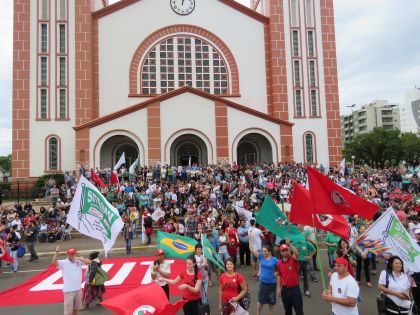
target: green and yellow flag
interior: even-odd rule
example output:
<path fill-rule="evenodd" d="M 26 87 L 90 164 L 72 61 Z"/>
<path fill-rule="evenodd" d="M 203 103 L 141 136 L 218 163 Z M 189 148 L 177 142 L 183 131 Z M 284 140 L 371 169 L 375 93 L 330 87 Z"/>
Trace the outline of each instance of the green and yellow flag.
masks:
<path fill-rule="evenodd" d="M 203 253 L 206 258 L 214 264 L 221 270 L 225 270 L 224 263 L 220 259 L 216 251 L 209 240 L 208 239 L 205 235 L 201 235 L 201 240 L 203 248 Z"/>
<path fill-rule="evenodd" d="M 174 258 L 187 259 L 189 255 L 195 254 L 195 246 L 198 242 L 194 239 L 174 234 L 163 232 L 158 229 L 157 236 L 157 248 L 165 250 L 165 257 L 170 258 Z"/>

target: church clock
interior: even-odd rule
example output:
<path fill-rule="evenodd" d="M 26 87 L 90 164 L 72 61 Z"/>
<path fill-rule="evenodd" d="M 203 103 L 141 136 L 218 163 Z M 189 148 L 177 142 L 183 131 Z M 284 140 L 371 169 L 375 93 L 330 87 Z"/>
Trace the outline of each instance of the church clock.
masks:
<path fill-rule="evenodd" d="M 195 0 L 170 0 L 170 4 L 173 11 L 178 14 L 181 15 L 187 15 L 189 14 L 194 10 L 195 6 Z"/>

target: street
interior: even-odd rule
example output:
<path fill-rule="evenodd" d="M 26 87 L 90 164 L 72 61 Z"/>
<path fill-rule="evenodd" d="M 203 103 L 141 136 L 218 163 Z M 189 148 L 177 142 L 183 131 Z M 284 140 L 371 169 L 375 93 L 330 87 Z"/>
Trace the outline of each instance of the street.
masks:
<path fill-rule="evenodd" d="M 2 267 L 3 272 L 0 276 L 0 291 L 11 288 L 27 280 L 48 267 L 51 262 L 51 254 L 58 243 L 46 243 L 42 244 L 37 244 L 36 248 L 39 253 L 48 253 L 40 257 L 40 261 L 33 263 L 28 263 L 27 258 L 21 259 L 21 266 L 16 274 L 10 273 L 8 268 Z M 309 288 L 312 296 L 311 298 L 303 297 L 305 314 L 314 315 L 323 314 L 328 315 L 332 312 L 330 304 L 322 300 L 321 295 L 323 289 L 322 286 L 320 272 L 316 272 L 319 283 L 310 282 Z M 0 313 L 6 315 L 17 315 L 29 313 L 34 315 L 55 314 L 63 314 L 63 303 L 56 304 L 52 304 L 5 307 L 0 307 Z M 359 314 L 377 314 L 376 301 L 376 295 L 379 293 L 376 287 L 379 274 L 371 279 L 375 287 L 369 288 L 362 284 L 361 291 L 362 301 L 359 305 Z M 101 248 L 99 241 L 88 238 L 76 234 L 74 238 L 60 244 L 63 252 L 68 248 L 73 246 L 82 251 L 82 255 L 87 257 L 89 251 L 83 252 L 85 250 L 91 250 Z M 256 309 L 258 289 L 258 281 L 252 277 L 252 267 L 237 268 L 237 271 L 245 275 L 251 294 L 251 306 L 249 310 L 250 314 L 256 314 Z M 218 284 L 213 275 L 214 286 L 209 288 L 209 302 L 212 314 L 218 314 Z M 133 249 L 131 256 L 153 256 L 155 252 L 155 247 L 143 248 L 139 249 Z M 118 239 L 114 248 L 122 248 L 115 253 L 115 251 L 109 254 L 109 258 L 122 257 L 126 257 L 122 240 Z M 85 311 L 80 314 L 111 314 L 113 313 L 100 306 L 94 306 L 89 310 Z M 284 314 L 283 307 L 278 297 L 277 304 L 274 309 L 274 314 Z M 326 251 L 321 250 L 322 261 L 324 268 L 328 265 Z M 140 242 L 136 239 L 132 246 L 139 246 Z M 268 314 L 267 306 L 262 314 Z M 326 280 L 328 283 L 327 271 L 325 273 Z M 59 258 L 64 258 L 65 254 L 61 254 Z M 385 265 L 380 262 L 379 266 L 383 267 Z"/>

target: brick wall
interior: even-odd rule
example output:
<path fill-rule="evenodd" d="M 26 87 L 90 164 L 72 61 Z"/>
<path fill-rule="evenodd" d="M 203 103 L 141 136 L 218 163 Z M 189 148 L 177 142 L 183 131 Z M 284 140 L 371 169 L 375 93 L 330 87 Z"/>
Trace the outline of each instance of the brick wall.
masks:
<path fill-rule="evenodd" d="M 29 125 L 30 102 L 29 98 L 30 40 L 30 0 L 14 0 L 13 46 L 13 85 L 12 89 L 13 93 L 12 100 L 13 104 L 12 121 L 12 177 L 16 179 L 29 177 Z"/>
<path fill-rule="evenodd" d="M 148 133 L 148 145 L 147 143 L 148 151 L 148 156 L 147 165 L 155 165 L 161 161 L 161 133 L 160 110 L 160 102 L 156 102 L 149 105 L 147 109 Z"/>
<path fill-rule="evenodd" d="M 324 66 L 325 92 L 326 98 L 326 108 L 328 135 L 328 147 L 330 166 L 336 166 L 342 158 L 341 132 L 340 125 L 340 120 L 338 82 L 337 70 L 336 51 L 335 34 L 334 19 L 333 0 L 321 0 L 321 17 L 322 39 Z"/>
<path fill-rule="evenodd" d="M 216 101 L 215 104 L 215 116 L 216 138 L 216 159 L 217 163 L 222 162 L 229 159 L 228 135 L 228 124 L 227 107 L 224 103 Z"/>
<path fill-rule="evenodd" d="M 93 40 L 92 31 L 93 27 L 92 23 L 91 6 L 90 0 L 75 0 L 74 4 L 75 6 L 75 125 L 77 126 L 87 122 L 98 116 L 98 108 L 93 108 L 93 65 L 92 61 L 93 51 Z M 76 146 L 75 159 L 76 163 L 75 167 L 89 159 L 89 145 L 88 134 L 86 137 L 86 132 L 76 132 Z M 87 149 L 86 147 L 87 140 Z"/>

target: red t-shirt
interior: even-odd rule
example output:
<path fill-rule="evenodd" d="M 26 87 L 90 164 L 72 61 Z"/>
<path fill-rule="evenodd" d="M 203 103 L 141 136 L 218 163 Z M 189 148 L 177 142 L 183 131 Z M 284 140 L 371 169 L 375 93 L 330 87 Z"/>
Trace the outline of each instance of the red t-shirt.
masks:
<path fill-rule="evenodd" d="M 244 283 L 245 279 L 241 274 L 235 272 L 234 276 L 229 276 L 225 273 L 222 274 L 219 279 L 219 284 L 222 289 L 222 302 L 224 303 L 228 303 L 230 299 L 237 296 L 240 289 L 240 283 Z"/>
<path fill-rule="evenodd" d="M 185 271 L 183 271 L 180 275 L 182 282 L 192 287 L 195 287 L 195 274 L 191 275 L 189 274 Z M 196 293 L 191 292 L 189 289 L 185 289 L 184 291 L 183 289 L 183 299 L 191 301 L 192 300 L 197 300 L 201 299 L 201 290 L 200 290 Z M 197 275 L 197 280 L 201 280 L 203 279 L 202 275 L 203 274 L 199 271 Z"/>
<path fill-rule="evenodd" d="M 284 262 L 281 258 L 278 263 L 277 268 L 278 275 L 282 276 L 281 277 L 281 282 L 282 286 L 289 287 L 299 286 L 299 261 L 295 260 L 293 256 L 290 256 L 288 260 Z"/>

